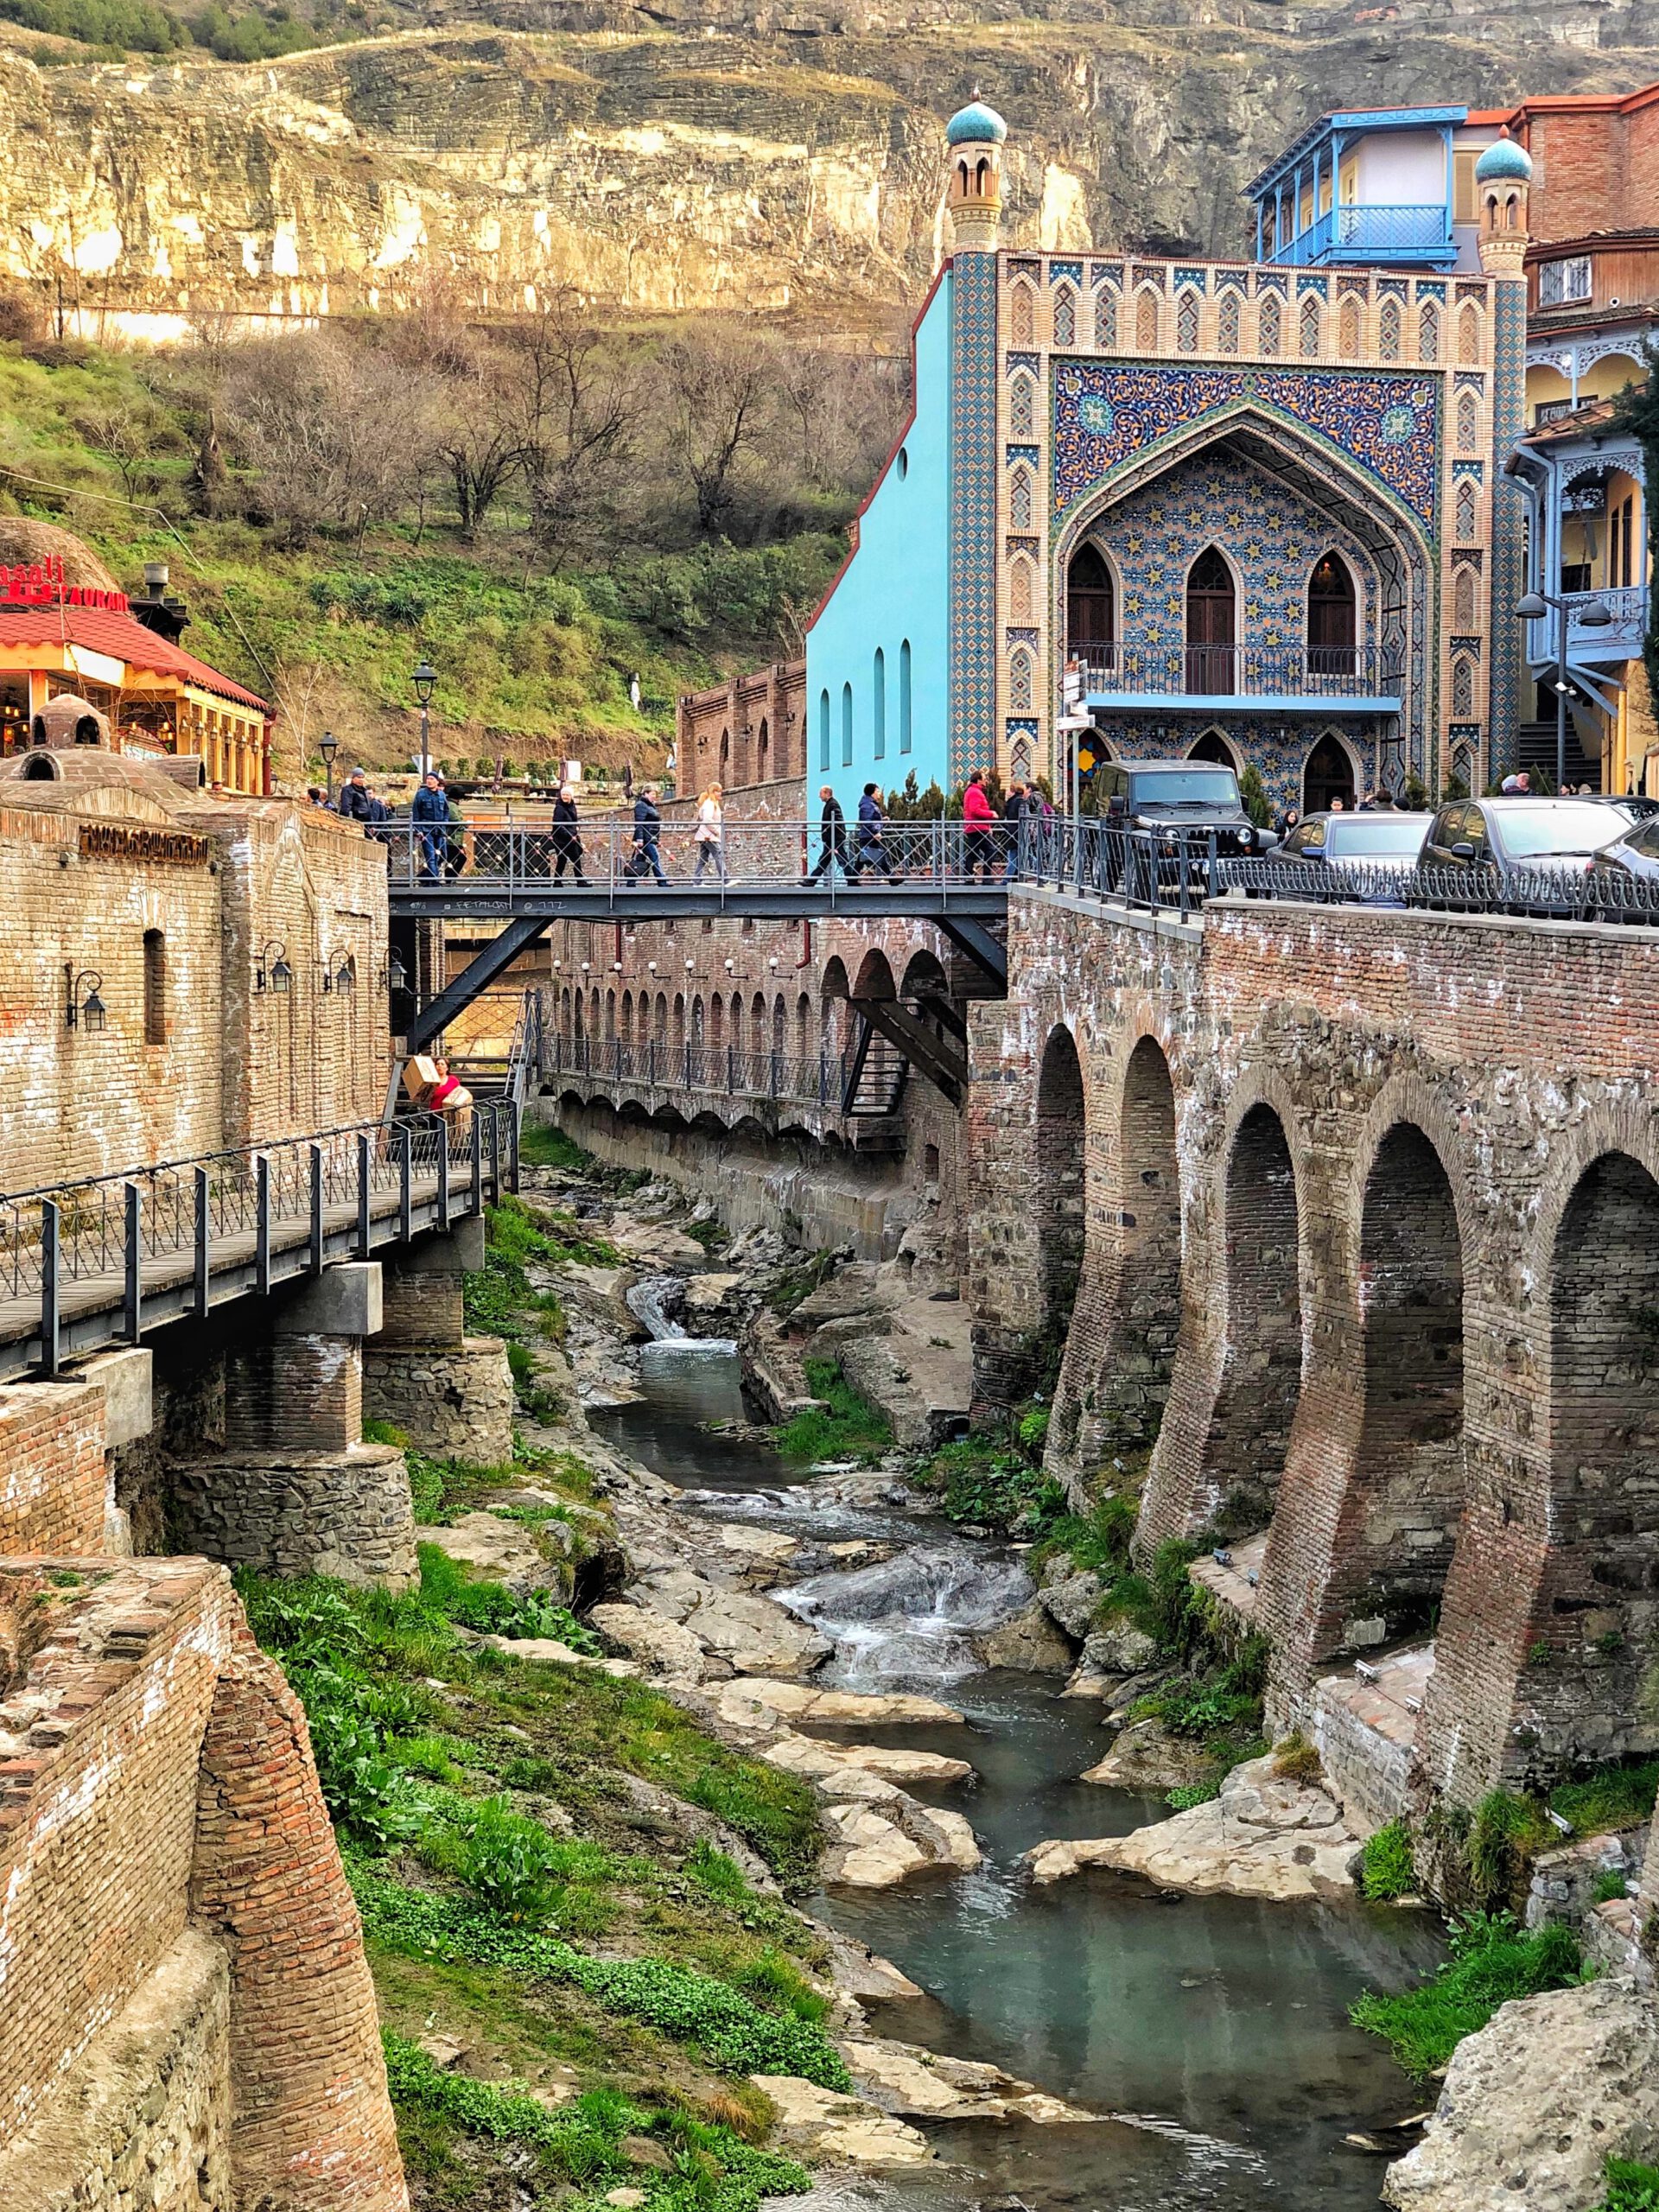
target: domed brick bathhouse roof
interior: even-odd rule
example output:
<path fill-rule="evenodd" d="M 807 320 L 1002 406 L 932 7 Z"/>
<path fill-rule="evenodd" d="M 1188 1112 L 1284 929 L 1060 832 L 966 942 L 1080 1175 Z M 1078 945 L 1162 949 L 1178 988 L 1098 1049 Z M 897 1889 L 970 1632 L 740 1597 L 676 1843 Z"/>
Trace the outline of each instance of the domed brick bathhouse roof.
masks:
<path fill-rule="evenodd" d="M 1531 159 L 1524 149 L 1508 137 L 1507 132 L 1485 149 L 1479 156 L 1475 170 L 1476 181 L 1480 183 L 1510 181 L 1529 181 L 1534 172 Z"/>
<path fill-rule="evenodd" d="M 66 586 L 118 594 L 121 588 L 114 575 L 84 542 L 60 526 L 24 516 L 0 515 L 0 568 L 42 566 L 53 560 L 59 562 Z"/>
<path fill-rule="evenodd" d="M 1007 127 L 1003 118 L 987 105 L 976 99 L 950 118 L 946 127 L 947 144 L 953 146 L 968 142 L 988 142 L 1000 144 L 1007 141 Z"/>

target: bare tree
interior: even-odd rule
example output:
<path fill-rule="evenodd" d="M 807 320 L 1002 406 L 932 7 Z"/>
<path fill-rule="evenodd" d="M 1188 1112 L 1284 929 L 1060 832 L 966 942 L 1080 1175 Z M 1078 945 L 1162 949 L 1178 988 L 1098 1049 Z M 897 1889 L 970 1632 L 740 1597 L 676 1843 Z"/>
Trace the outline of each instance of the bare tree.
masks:
<path fill-rule="evenodd" d="M 674 340 L 664 348 L 660 360 L 666 386 L 674 458 L 690 482 L 699 531 L 707 537 L 723 534 L 734 514 L 743 467 L 760 445 L 774 407 L 778 369 L 775 349 L 748 334 L 719 329 Z"/>
<path fill-rule="evenodd" d="M 279 339 L 241 348 L 227 368 L 222 425 L 258 475 L 255 503 L 296 543 L 322 528 L 358 529 L 395 513 L 433 463 L 435 447 L 431 387 L 387 347 L 341 334 L 325 332 Z"/>
<path fill-rule="evenodd" d="M 564 287 L 535 314 L 518 321 L 504 334 L 509 353 L 507 385 L 536 540 L 557 562 L 595 547 L 616 513 L 625 472 L 633 455 L 639 409 L 637 391 L 622 363 L 588 315 L 577 295 Z"/>
<path fill-rule="evenodd" d="M 151 461 L 156 446 L 157 423 L 127 404 L 117 403 L 94 410 L 79 417 L 75 426 L 86 444 L 116 467 L 128 500 L 139 502 L 155 491 L 157 480 Z"/>

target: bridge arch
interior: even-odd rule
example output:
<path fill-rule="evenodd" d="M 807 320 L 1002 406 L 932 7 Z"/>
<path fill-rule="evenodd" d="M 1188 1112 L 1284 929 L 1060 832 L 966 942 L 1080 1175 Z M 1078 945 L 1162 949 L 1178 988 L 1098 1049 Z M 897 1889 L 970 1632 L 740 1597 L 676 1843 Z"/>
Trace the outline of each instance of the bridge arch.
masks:
<path fill-rule="evenodd" d="M 1180 1319 L 1181 1210 L 1173 1086 L 1168 1058 L 1155 1036 L 1143 1033 L 1129 1054 L 1118 1106 L 1116 1135 L 1116 1281 L 1092 1427 L 1103 1451 L 1146 1448 L 1156 1442 L 1169 1388 Z"/>
<path fill-rule="evenodd" d="M 1356 1292 L 1361 1356 L 1359 1422 L 1330 1595 L 1346 1611 L 1337 1646 L 1388 1641 L 1428 1627 L 1446 1580 L 1465 1497 L 1464 1419 L 1464 1239 L 1453 1185 L 1440 1149 L 1414 1119 L 1401 1117 L 1386 1125 L 1370 1155 L 1361 1187 Z"/>
<path fill-rule="evenodd" d="M 899 995 L 907 1000 L 922 994 L 941 997 L 950 996 L 949 979 L 940 960 L 931 950 L 922 949 L 913 953 L 905 967 Z"/>
<path fill-rule="evenodd" d="M 870 948 L 861 961 L 850 995 L 856 999 L 893 1000 L 897 995 L 892 968 L 886 953 L 878 948 Z"/>
<path fill-rule="evenodd" d="M 835 955 L 826 962 L 821 974 L 819 988 L 822 998 L 844 998 L 849 995 L 849 985 L 845 964 L 839 955 Z"/>
<path fill-rule="evenodd" d="M 1084 1077 L 1075 1038 L 1070 1027 L 1058 1023 L 1050 1032 L 1041 1058 L 1037 1092 L 1032 1189 L 1038 1233 L 1045 1340 L 1063 1351 L 1070 1332 L 1083 1264 L 1086 1220 L 1085 1174 L 1087 1127 Z"/>
<path fill-rule="evenodd" d="M 1258 1098 L 1239 1115 L 1228 1142 L 1223 1189 L 1225 1320 L 1220 1379 L 1204 1456 L 1202 1488 L 1221 1534 L 1236 1536 L 1268 1528 L 1276 1500 L 1301 1391 L 1304 1339 L 1301 1289 L 1300 1182 L 1284 1117 L 1277 1105 Z"/>
<path fill-rule="evenodd" d="M 1549 1260 L 1547 1421 L 1550 1530 L 1559 1535 L 1547 1561 L 1528 1655 L 1524 1698 L 1541 1739 L 1537 1757 L 1553 1770 L 1653 1751 L 1659 1731 L 1644 1686 L 1659 1640 L 1659 1192 L 1653 1162 L 1611 1147 L 1582 1166 L 1555 1223 Z"/>

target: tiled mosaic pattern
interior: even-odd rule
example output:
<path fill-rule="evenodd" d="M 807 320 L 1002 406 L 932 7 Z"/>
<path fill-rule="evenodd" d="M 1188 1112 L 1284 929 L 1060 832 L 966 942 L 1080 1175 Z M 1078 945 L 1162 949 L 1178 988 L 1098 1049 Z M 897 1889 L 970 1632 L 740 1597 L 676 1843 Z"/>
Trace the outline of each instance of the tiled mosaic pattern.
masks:
<path fill-rule="evenodd" d="M 1063 515 L 1121 463 L 1159 438 L 1243 402 L 1297 423 L 1363 467 L 1409 508 L 1431 531 L 1435 528 L 1439 487 L 1438 380 L 1425 377 L 1398 377 L 1360 372 L 1069 362 L 1058 365 L 1054 379 L 1053 463 L 1055 512 Z"/>
<path fill-rule="evenodd" d="M 995 253 L 957 253 L 952 276 L 952 381 L 954 412 L 950 488 L 950 766 L 951 785 L 960 786 L 975 766 L 989 768 L 995 763 L 997 461 L 997 327 L 998 259 Z"/>

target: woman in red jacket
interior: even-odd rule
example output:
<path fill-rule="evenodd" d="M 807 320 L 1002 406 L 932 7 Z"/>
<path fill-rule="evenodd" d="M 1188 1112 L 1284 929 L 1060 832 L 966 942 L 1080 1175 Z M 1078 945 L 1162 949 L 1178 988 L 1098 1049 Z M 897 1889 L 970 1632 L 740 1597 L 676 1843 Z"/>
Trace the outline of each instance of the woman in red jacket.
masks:
<path fill-rule="evenodd" d="M 988 880 L 995 862 L 996 813 L 983 787 L 982 772 L 976 770 L 971 773 L 963 794 L 963 839 L 965 873 L 970 880 L 983 868 Z"/>

